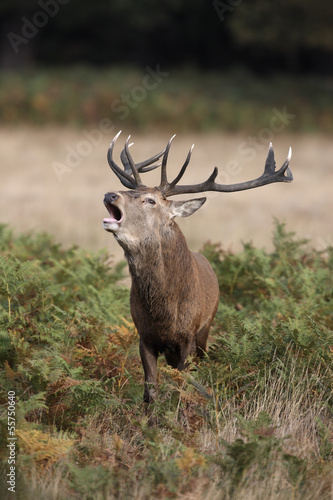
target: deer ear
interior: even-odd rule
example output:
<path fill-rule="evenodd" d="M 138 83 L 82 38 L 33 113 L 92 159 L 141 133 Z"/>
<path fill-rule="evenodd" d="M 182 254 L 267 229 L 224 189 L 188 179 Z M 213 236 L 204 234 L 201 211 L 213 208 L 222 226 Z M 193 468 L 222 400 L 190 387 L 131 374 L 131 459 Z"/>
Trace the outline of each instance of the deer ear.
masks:
<path fill-rule="evenodd" d="M 174 219 L 173 218 L 177 216 L 182 217 L 187 217 L 191 215 L 199 209 L 205 202 L 207 198 L 203 197 L 186 201 L 172 201 L 170 205 L 170 218 Z"/>

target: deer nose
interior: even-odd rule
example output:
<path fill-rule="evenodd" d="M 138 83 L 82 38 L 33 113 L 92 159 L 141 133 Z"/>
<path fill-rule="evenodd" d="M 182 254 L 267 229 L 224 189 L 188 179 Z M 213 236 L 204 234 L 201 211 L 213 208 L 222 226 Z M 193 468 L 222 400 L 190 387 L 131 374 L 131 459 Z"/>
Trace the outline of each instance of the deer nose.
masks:
<path fill-rule="evenodd" d="M 104 203 L 114 203 L 119 197 L 119 195 L 115 193 L 106 193 L 104 199 Z"/>

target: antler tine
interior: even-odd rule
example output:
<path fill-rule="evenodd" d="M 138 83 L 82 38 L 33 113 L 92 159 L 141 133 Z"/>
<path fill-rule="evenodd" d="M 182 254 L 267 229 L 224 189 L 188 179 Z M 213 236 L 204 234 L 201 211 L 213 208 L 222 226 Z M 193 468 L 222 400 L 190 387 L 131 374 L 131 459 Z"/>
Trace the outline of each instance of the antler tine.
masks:
<path fill-rule="evenodd" d="M 123 170 L 114 162 L 113 157 L 113 150 L 115 143 L 119 136 L 121 132 L 120 130 L 115 137 L 113 139 L 110 144 L 107 154 L 107 158 L 109 165 L 110 166 L 112 170 L 116 175 L 124 186 L 130 189 L 133 189 L 137 186 L 135 186 L 135 182 L 132 176 L 126 170 Z"/>
<path fill-rule="evenodd" d="M 201 184 L 177 186 L 176 184 L 183 174 L 185 170 L 183 165 L 182 170 L 175 180 L 171 184 L 167 185 L 164 191 L 164 196 L 170 196 L 178 194 L 195 193 L 208 191 L 225 192 L 233 192 L 251 189 L 254 188 L 277 182 L 290 182 L 293 180 L 293 176 L 289 166 L 292 151 L 290 147 L 288 155 L 284 163 L 280 169 L 276 171 L 276 166 L 274 158 L 274 152 L 271 142 L 270 144 L 266 160 L 264 173 L 259 178 L 244 182 L 228 185 L 223 185 L 214 182 L 218 174 L 218 170 L 216 166 L 213 172 L 207 180 Z"/>
<path fill-rule="evenodd" d="M 270 182 L 290 182 L 293 180 L 293 176 L 289 166 L 292 154 L 292 150 L 290 146 L 287 157 L 285 161 L 280 169 L 276 171 L 276 165 L 274 157 L 274 152 L 272 143 L 270 142 L 263 175 L 259 178 L 264 178 L 265 176 L 268 178 L 275 178 Z"/>
<path fill-rule="evenodd" d="M 194 144 L 192 144 L 186 159 L 179 173 L 176 177 L 169 185 L 169 189 L 174 187 L 180 180 L 183 176 L 189 163 L 194 146 Z"/>
<path fill-rule="evenodd" d="M 138 171 L 141 173 L 145 173 L 153 170 L 161 166 L 161 163 L 158 163 L 158 164 L 150 166 L 138 168 Z"/>
<path fill-rule="evenodd" d="M 280 169 L 279 172 L 282 172 L 280 173 L 285 174 L 284 176 L 286 180 L 283 182 L 291 182 L 293 179 L 293 175 L 289 166 L 290 161 L 292 156 L 292 149 L 290 146 L 289 149 L 287 157 L 284 163 Z"/>
<path fill-rule="evenodd" d="M 124 171 L 128 173 L 130 174 L 128 175 L 132 175 L 132 170 L 126 154 L 125 147 L 123 147 L 125 148 L 121 151 L 120 156 L 121 161 L 124 167 Z M 130 147 L 134 144 L 132 143 L 127 146 Z"/>
<path fill-rule="evenodd" d="M 139 173 L 135 164 L 129 151 L 129 140 L 131 136 L 128 136 L 128 137 L 125 143 L 125 152 L 129 163 L 132 170 L 133 176 L 134 176 L 137 187 L 142 186 L 143 186 Z"/>
<path fill-rule="evenodd" d="M 170 148 L 172 141 L 176 135 L 177 134 L 174 134 L 169 141 L 165 149 L 165 150 L 162 161 L 161 172 L 161 182 L 159 188 L 162 192 L 163 191 L 167 189 L 169 185 L 167 179 L 167 175 L 166 168 L 168 156 Z"/>
<path fill-rule="evenodd" d="M 165 152 L 165 147 L 161 152 L 148 159 L 137 164 L 138 171 L 141 172 L 147 172 L 154 169 L 158 168 L 162 164 L 160 163 L 156 164 L 149 167 L 149 165 L 150 165 L 159 159 L 163 156 Z"/>
<path fill-rule="evenodd" d="M 164 154 L 165 150 L 165 149 L 158 153 L 152 157 L 139 163 L 135 164 L 137 169 L 139 173 L 143 173 L 148 172 L 157 168 L 161 166 L 161 164 L 159 163 L 154 165 L 150 165 L 155 162 Z M 122 151 L 120 156 L 126 172 L 132 172 L 131 167 L 126 154 L 125 147 Z M 129 148 L 133 143 L 128 145 Z"/>

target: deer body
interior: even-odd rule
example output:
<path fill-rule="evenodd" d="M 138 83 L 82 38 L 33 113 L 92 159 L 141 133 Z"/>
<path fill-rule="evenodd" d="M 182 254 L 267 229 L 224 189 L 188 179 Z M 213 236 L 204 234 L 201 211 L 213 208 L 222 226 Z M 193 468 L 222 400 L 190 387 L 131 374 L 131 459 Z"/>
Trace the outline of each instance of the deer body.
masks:
<path fill-rule="evenodd" d="M 180 216 L 183 210 L 176 201 L 176 208 L 173 203 L 164 199 L 158 191 L 150 190 L 137 190 L 133 192 L 108 193 L 105 197 L 105 203 L 114 220 L 110 218 L 104 219 L 104 227 L 113 233 L 119 244 L 123 247 L 128 264 L 132 282 L 130 301 L 132 317 L 140 337 L 140 352 L 145 374 L 145 402 L 153 400 L 154 390 L 149 384 L 155 384 L 158 353 L 164 353 L 167 362 L 173 367 L 182 370 L 189 355 L 196 354 L 201 357 L 205 351 L 210 326 L 216 312 L 219 300 L 219 289 L 216 277 L 207 259 L 199 254 L 190 252 L 185 239 L 179 227 L 174 220 L 174 209 Z M 204 198 L 189 202 L 185 202 L 185 211 L 193 211 L 203 204 Z M 121 214 L 121 224 L 114 217 Z"/>
<path fill-rule="evenodd" d="M 129 152 L 128 139 L 121 154 L 124 171 L 112 159 L 113 147 L 119 133 L 111 143 L 108 153 L 108 160 L 111 168 L 121 181 L 131 191 L 108 192 L 103 201 L 110 215 L 103 220 L 104 229 L 112 233 L 123 249 L 128 263 L 132 282 L 130 299 L 131 313 L 140 337 L 140 353 L 145 375 L 144 401 L 148 403 L 154 399 L 157 373 L 157 358 L 160 353 L 164 353 L 167 363 L 180 370 L 186 368 L 186 359 L 189 355 L 196 354 L 201 357 L 205 350 L 210 327 L 217 310 L 219 299 L 219 289 L 217 279 L 207 259 L 199 254 L 190 252 L 183 234 L 174 220 L 175 216 L 188 217 L 202 206 L 207 198 L 198 198 L 186 201 L 170 201 L 166 197 L 176 194 L 211 190 L 218 191 L 227 191 L 248 189 L 274 182 L 289 182 L 293 179 L 289 167 L 290 153 L 282 168 L 276 172 L 273 150 L 270 146 L 263 176 L 255 180 L 238 184 L 225 186 L 215 183 L 217 168 L 206 182 L 192 186 L 181 186 L 177 185 L 184 173 L 191 156 L 192 148 L 180 172 L 173 182 L 169 183 L 166 177 L 166 163 L 171 141 L 163 151 L 152 158 L 136 165 Z M 163 155 L 160 187 L 148 188 L 142 184 L 139 172 L 146 172 L 160 165 L 152 165 Z"/>

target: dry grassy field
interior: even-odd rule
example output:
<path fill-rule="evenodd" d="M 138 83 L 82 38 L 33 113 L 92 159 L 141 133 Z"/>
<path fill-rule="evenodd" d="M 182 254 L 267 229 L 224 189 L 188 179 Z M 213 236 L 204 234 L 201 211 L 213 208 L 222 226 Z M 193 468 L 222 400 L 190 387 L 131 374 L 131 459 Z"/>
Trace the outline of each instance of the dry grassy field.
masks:
<path fill-rule="evenodd" d="M 106 161 L 106 151 L 115 131 L 107 133 L 95 140 L 96 144 L 89 141 L 83 131 L 66 128 L 52 128 L 36 129 L 22 127 L 1 129 L 0 169 L 1 173 L 0 212 L 0 222 L 12 225 L 16 231 L 44 230 L 53 234 L 57 240 L 65 245 L 79 244 L 89 249 L 108 248 L 118 261 L 122 256 L 122 252 L 111 235 L 102 229 L 102 220 L 106 213 L 102 200 L 105 192 L 120 189 L 120 183 L 111 172 Z M 297 236 L 311 239 L 313 246 L 320 249 L 333 244 L 332 220 L 333 206 L 332 190 L 333 178 L 333 144 L 329 137 L 310 135 L 290 135 L 283 132 L 274 134 L 273 141 L 277 165 L 281 166 L 287 155 L 289 146 L 293 148 L 291 166 L 294 177 L 293 184 L 275 184 L 241 193 L 208 193 L 206 205 L 191 218 L 179 221 L 192 250 L 199 250 L 206 241 L 220 242 L 225 249 L 239 250 L 244 242 L 252 241 L 254 245 L 270 249 L 273 217 L 286 222 L 288 230 L 297 232 Z M 216 164 L 219 168 L 218 182 L 233 183 L 257 177 L 263 172 L 268 144 L 258 137 L 250 139 L 247 133 L 235 135 L 215 132 L 215 134 L 179 133 L 173 143 L 169 158 L 169 177 L 173 178 L 181 166 L 192 143 L 196 143 L 191 162 L 185 177 L 185 183 L 201 182 L 207 178 Z M 147 134 L 133 133 L 132 153 L 135 160 L 140 161 L 163 149 L 170 136 L 165 133 Z M 119 153 L 130 130 L 124 130 L 115 149 L 115 159 L 119 162 Z M 145 182 L 149 185 L 156 185 L 159 181 L 157 172 L 145 174 Z M 67 171 L 57 177 L 54 167 L 54 162 L 65 165 Z M 66 158 L 67 152 L 75 150 L 82 154 Z"/>

